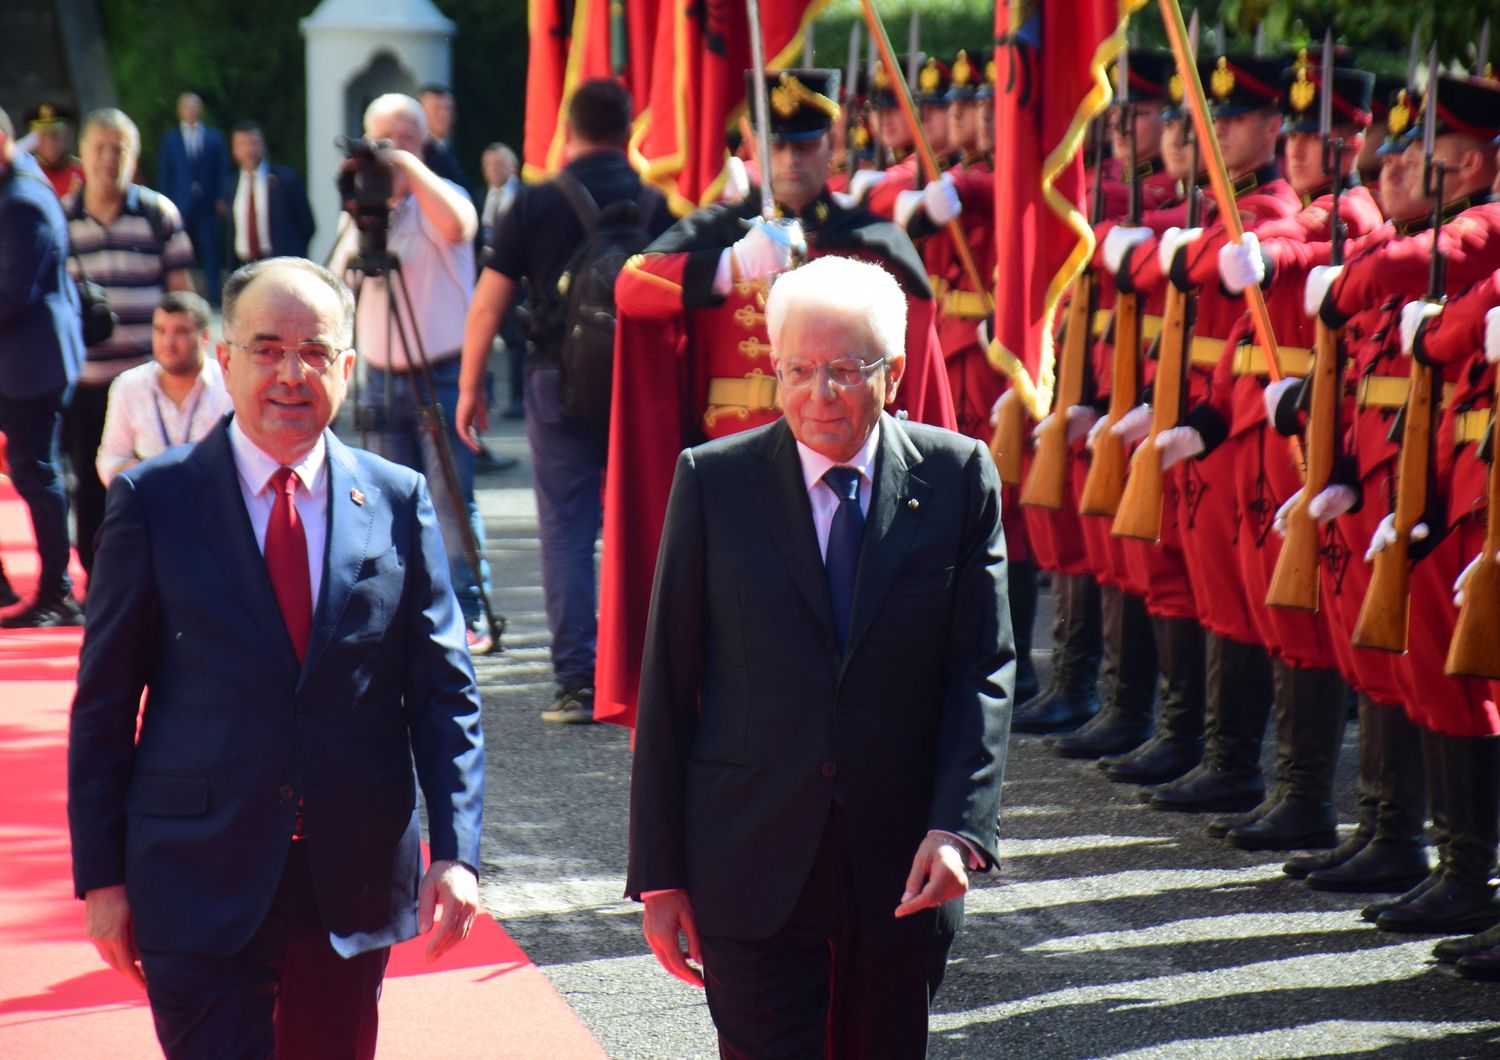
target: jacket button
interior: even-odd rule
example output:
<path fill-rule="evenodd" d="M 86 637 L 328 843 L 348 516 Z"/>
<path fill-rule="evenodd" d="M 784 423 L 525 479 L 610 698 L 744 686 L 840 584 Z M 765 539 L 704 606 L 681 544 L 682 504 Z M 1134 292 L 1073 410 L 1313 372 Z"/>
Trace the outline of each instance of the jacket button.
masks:
<path fill-rule="evenodd" d="M 832 778 L 836 776 L 838 772 L 838 767 L 836 763 L 832 762 L 825 762 L 821 767 L 821 775 L 826 778 Z"/>
<path fill-rule="evenodd" d="M 295 796 L 296 792 L 292 785 L 284 785 L 279 788 L 278 793 L 283 800 L 290 800 Z"/>

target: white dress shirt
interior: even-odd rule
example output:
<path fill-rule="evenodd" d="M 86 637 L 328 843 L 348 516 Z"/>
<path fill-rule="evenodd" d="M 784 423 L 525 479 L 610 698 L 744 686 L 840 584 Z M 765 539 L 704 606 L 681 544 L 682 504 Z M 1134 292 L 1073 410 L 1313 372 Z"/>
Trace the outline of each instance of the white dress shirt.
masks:
<path fill-rule="evenodd" d="M 878 448 L 880 425 L 878 420 L 866 441 L 850 460 L 841 462 L 833 460 L 798 441 L 796 445 L 811 506 L 820 554 L 825 559 L 832 521 L 841 500 L 830 485 L 822 481 L 824 473 L 836 466 L 850 467 L 859 472 L 859 502 L 862 514 L 868 516 L 872 490 L 875 458 Z"/>
<path fill-rule="evenodd" d="M 234 252 L 240 261 L 251 261 L 248 231 L 249 197 L 254 194 L 257 216 L 257 233 L 262 257 L 274 256 L 275 251 L 271 241 L 269 219 L 268 178 L 269 171 L 267 162 L 263 161 L 252 174 L 240 169 L 237 188 L 233 204 Z"/>
<path fill-rule="evenodd" d="M 186 153 L 189 160 L 195 159 L 201 148 L 201 126 L 197 123 L 179 123 Z"/>
<path fill-rule="evenodd" d="M 207 356 L 191 391 L 179 407 L 161 387 L 162 367 L 154 360 L 123 372 L 110 384 L 103 432 L 96 458 L 96 468 L 101 481 L 107 486 L 116 475 L 130 465 L 156 455 L 172 447 L 200 440 L 232 407 L 219 364 L 212 356 Z"/>
<path fill-rule="evenodd" d="M 326 440 L 320 436 L 314 447 L 292 469 L 298 482 L 295 494 L 295 505 L 306 537 L 312 603 L 316 614 L 322 582 L 328 527 L 328 476 L 326 462 Z M 267 527 L 276 496 L 270 480 L 281 465 L 247 438 L 236 421 L 231 420 L 229 437 L 242 495 L 251 521 L 257 545 L 263 556 Z"/>

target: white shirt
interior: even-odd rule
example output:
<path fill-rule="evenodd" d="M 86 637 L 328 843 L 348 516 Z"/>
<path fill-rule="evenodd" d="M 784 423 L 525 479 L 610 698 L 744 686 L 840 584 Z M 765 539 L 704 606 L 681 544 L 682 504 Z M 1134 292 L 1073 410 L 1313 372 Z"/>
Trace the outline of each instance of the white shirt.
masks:
<path fill-rule="evenodd" d="M 319 600 L 327 542 L 328 478 L 326 463 L 326 441 L 321 435 L 316 444 L 292 470 L 298 482 L 294 502 L 306 537 L 312 601 L 315 613 Z M 281 465 L 247 438 L 236 420 L 231 420 L 229 438 L 242 494 L 252 525 L 257 545 L 263 556 L 267 527 L 276 496 L 270 480 Z"/>
<path fill-rule="evenodd" d="M 401 261 L 404 281 L 426 355 L 433 364 L 458 357 L 461 350 L 468 306 L 475 279 L 474 247 L 470 239 L 451 244 L 432 226 L 413 195 L 409 195 L 392 210 L 387 242 L 391 252 Z M 395 347 L 394 356 L 387 348 L 388 290 L 386 277 L 362 277 L 360 282 L 356 327 L 358 352 L 372 368 L 401 372 L 408 369 L 407 351 L 402 348 L 399 331 L 392 324 L 390 342 Z M 349 260 L 357 252 L 358 234 L 346 213 L 340 219 L 341 233 L 330 261 L 335 274 L 346 274 Z M 396 299 L 403 324 L 411 331 L 405 301 L 398 292 Z M 468 198 L 461 187 L 448 181 L 449 185 Z M 356 281 L 352 274 L 345 276 L 352 286 Z"/>
<path fill-rule="evenodd" d="M 249 196 L 254 195 L 257 214 L 257 233 L 262 258 L 275 255 L 270 236 L 268 190 L 268 164 L 263 161 L 252 174 L 240 171 L 233 207 L 235 242 L 234 251 L 239 260 L 248 262 L 251 258 L 248 231 Z"/>
<path fill-rule="evenodd" d="M 195 159 L 201 148 L 201 131 L 198 123 L 179 123 L 186 153 L 190 160 Z"/>
<path fill-rule="evenodd" d="M 499 219 L 511 205 L 520 182 L 518 177 L 512 176 L 502 185 L 488 188 L 481 214 L 481 227 L 485 230 L 492 230 Z"/>
<path fill-rule="evenodd" d="M 161 384 L 163 370 L 155 360 L 124 371 L 110 384 L 105 422 L 96 461 L 99 478 L 106 485 L 130 464 L 150 458 L 174 446 L 198 441 L 231 409 L 231 403 L 218 362 L 208 355 L 191 390 L 180 407 L 167 395 Z"/>
<path fill-rule="evenodd" d="M 859 502 L 862 514 L 868 515 L 872 492 L 875 457 L 878 450 L 880 426 L 878 419 L 866 441 L 849 461 L 838 462 L 809 448 L 800 441 L 796 443 L 813 516 L 820 554 L 825 559 L 832 521 L 841 499 L 822 478 L 829 469 L 838 466 L 852 467 L 859 472 Z"/>

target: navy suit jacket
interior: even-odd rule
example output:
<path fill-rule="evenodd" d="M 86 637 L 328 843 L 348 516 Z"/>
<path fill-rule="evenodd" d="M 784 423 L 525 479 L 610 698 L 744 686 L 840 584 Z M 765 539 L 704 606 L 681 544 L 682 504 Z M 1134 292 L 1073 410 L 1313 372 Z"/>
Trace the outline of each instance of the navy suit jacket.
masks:
<path fill-rule="evenodd" d="M 200 124 L 201 144 L 197 157 L 190 162 L 180 126 L 174 124 L 163 136 L 159 149 L 157 189 L 177 206 L 188 224 L 203 216 L 211 216 L 216 196 L 226 174 L 231 167 L 224 137 L 218 129 Z"/>
<path fill-rule="evenodd" d="M 30 156 L 17 151 L 15 164 L 0 182 L 0 393 L 12 399 L 32 399 L 64 394 L 76 378 L 84 357 L 77 290 L 66 270 L 68 247 L 67 221 L 50 184 Z"/>
<path fill-rule="evenodd" d="M 141 948 L 221 957 L 242 949 L 264 920 L 282 875 L 300 799 L 314 891 L 335 948 L 347 956 L 414 936 L 421 865 L 416 785 L 424 792 L 432 856 L 478 865 L 483 782 L 480 706 L 442 540 L 423 477 L 369 453 L 344 446 L 328 431 L 329 532 L 323 579 L 305 662 L 299 666 L 241 495 L 225 420 L 198 444 L 171 450 L 118 476 L 111 486 L 93 577 L 69 742 L 69 807 L 76 891 L 125 883 Z M 146 695 L 138 739 L 136 725 L 142 690 Z"/>
<path fill-rule="evenodd" d="M 303 179 L 290 167 L 268 162 L 267 186 L 269 233 L 274 254 L 280 256 L 306 257 L 308 244 L 315 230 L 315 223 Z M 231 261 L 238 261 L 236 250 L 237 226 L 233 207 L 240 179 L 240 170 L 233 168 L 223 179 L 217 194 L 228 220 L 227 252 Z"/>

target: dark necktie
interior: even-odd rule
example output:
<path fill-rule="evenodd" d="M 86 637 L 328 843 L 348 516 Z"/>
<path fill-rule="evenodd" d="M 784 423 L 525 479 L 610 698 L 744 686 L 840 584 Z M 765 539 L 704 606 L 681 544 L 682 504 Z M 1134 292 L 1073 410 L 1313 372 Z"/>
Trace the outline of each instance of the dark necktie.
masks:
<path fill-rule="evenodd" d="M 280 467 L 272 477 L 275 498 L 266 529 L 264 555 L 273 589 L 299 662 L 304 660 L 312 623 L 311 584 L 306 536 L 294 502 L 297 479 L 290 468 Z"/>
<path fill-rule="evenodd" d="M 823 480 L 840 500 L 832 519 L 825 557 L 825 565 L 835 632 L 841 654 L 846 650 L 858 560 L 865 520 L 859 504 L 860 474 L 856 469 L 838 465 L 825 472 Z"/>
<path fill-rule="evenodd" d="M 249 260 L 254 261 L 260 260 L 262 253 L 258 229 L 258 218 L 256 198 L 256 190 L 257 178 L 253 173 L 247 176 L 247 208 L 246 217 L 248 252 Z"/>

